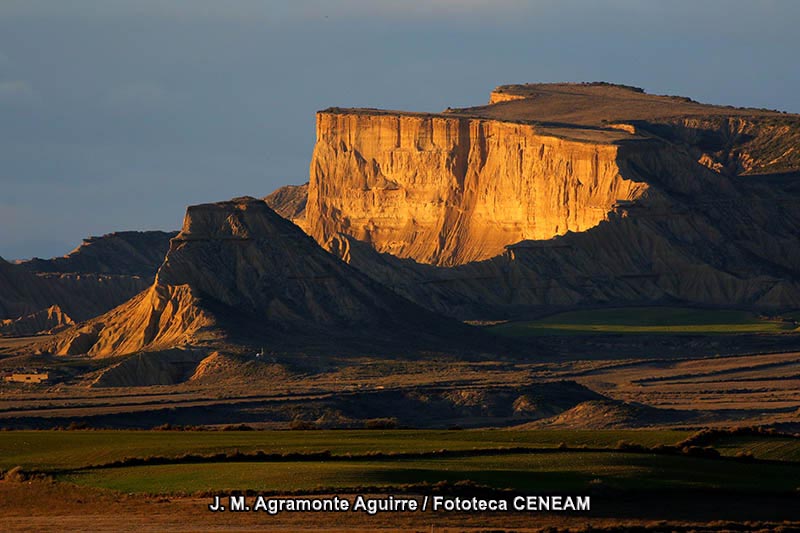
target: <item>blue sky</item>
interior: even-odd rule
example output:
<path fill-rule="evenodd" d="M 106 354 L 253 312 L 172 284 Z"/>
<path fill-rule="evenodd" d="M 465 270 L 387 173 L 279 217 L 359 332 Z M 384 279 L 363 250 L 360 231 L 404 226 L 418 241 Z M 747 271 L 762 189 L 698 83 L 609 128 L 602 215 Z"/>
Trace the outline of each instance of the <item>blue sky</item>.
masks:
<path fill-rule="evenodd" d="M 571 0 L 531 1 L 497 0 L 315 1 L 197 0 L 1 0 L 0 5 L 0 257 L 12 258 L 61 256 L 87 236 L 128 229 L 178 229 L 187 205 L 244 195 L 263 196 L 281 185 L 306 181 L 314 137 L 314 111 L 331 106 L 362 106 L 426 111 L 485 103 L 493 86 L 505 83 L 602 80 L 637 85 L 653 93 L 686 95 L 704 102 L 774 108 L 800 113 L 800 71 L 796 63 L 800 2 L 716 0 L 696 1 Z"/>

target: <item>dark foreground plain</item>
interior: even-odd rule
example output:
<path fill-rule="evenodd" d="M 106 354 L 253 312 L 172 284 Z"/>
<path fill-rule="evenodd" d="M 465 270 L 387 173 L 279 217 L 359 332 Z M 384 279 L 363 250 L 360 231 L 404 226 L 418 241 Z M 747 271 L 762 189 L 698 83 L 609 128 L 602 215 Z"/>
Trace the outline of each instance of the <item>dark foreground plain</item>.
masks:
<path fill-rule="evenodd" d="M 792 435 L 752 430 L 700 432 L 676 431 L 473 430 L 451 431 L 395 430 L 267 431 L 82 431 L 9 431 L 0 433 L 0 467 L 5 471 L 0 487 L 0 517 L 9 531 L 114 530 L 234 531 L 259 529 L 281 531 L 349 531 L 353 530 L 464 531 L 614 530 L 741 531 L 789 531 L 800 525 L 797 490 L 800 485 L 800 439 Z M 250 495 L 305 497 L 312 495 L 390 495 L 421 498 L 425 495 L 504 498 L 534 494 L 591 495 L 593 508 L 588 512 L 540 513 L 420 513 L 286 513 L 273 516 L 263 513 L 211 513 L 206 510 L 213 496 L 233 493 Z"/>

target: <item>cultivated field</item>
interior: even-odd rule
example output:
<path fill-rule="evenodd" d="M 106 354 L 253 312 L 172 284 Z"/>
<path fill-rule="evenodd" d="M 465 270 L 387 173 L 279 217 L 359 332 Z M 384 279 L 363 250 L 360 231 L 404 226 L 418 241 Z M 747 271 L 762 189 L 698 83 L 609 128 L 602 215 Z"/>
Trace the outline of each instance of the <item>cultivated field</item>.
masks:
<path fill-rule="evenodd" d="M 249 529 L 346 531 L 390 527 L 413 530 L 455 531 L 500 526 L 520 531 L 536 531 L 543 527 L 569 527 L 576 532 L 587 526 L 610 530 L 623 524 L 652 528 L 696 529 L 708 531 L 773 529 L 779 524 L 793 528 L 800 517 L 795 502 L 800 480 L 800 439 L 791 435 L 719 432 L 698 434 L 682 431 L 547 431 L 479 430 L 471 431 L 363 430 L 351 431 L 0 431 L 0 466 L 7 476 L 0 484 L 0 517 L 15 530 L 33 531 L 68 525 L 76 529 L 119 530 L 154 527 L 185 531 Z M 391 494 L 418 497 L 428 494 L 503 496 L 517 494 L 590 494 L 594 500 L 591 513 L 526 515 L 496 513 L 408 514 L 380 516 L 317 514 L 271 516 L 248 514 L 213 515 L 206 510 L 212 496 L 233 491 L 270 495 Z M 114 523 L 113 516 L 128 516 L 125 524 Z"/>
<path fill-rule="evenodd" d="M 501 335 L 515 337 L 543 335 L 612 334 L 679 334 L 712 335 L 743 333 L 776 333 L 797 331 L 800 327 L 795 315 L 764 317 L 751 312 L 731 310 L 715 310 L 668 307 L 637 307 L 631 308 L 603 309 L 567 312 L 550 315 L 533 321 L 513 321 L 493 326 L 489 330 Z"/>

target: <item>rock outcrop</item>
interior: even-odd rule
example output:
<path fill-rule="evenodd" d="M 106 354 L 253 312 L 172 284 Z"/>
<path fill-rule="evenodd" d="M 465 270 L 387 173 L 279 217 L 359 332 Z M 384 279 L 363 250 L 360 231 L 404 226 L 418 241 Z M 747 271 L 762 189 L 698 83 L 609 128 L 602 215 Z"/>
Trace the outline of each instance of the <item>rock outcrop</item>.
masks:
<path fill-rule="evenodd" d="M 33 258 L 13 265 L 0 259 L 0 318 L 9 321 L 20 320 L 19 327 L 14 327 L 15 335 L 46 332 L 60 325 L 50 319 L 40 319 L 53 305 L 72 320 L 85 320 L 99 315 L 126 301 L 149 286 L 169 247 L 169 239 L 177 234 L 158 231 L 136 232 L 132 231 L 113 233 L 99 237 L 90 237 L 68 255 L 50 259 Z M 0 331 L 0 335 L 12 334 L 10 327 Z M 40 323 L 44 329 L 38 330 L 30 329 Z"/>
<path fill-rule="evenodd" d="M 261 199 L 241 198 L 230 201 L 189 207 L 182 231 L 175 237 L 152 286 L 128 302 L 103 315 L 62 333 L 43 350 L 57 354 L 85 354 L 102 357 L 174 348 L 180 346 L 212 346 L 221 341 L 258 346 L 269 346 L 271 350 L 312 350 L 315 345 L 324 346 L 328 353 L 364 345 L 373 348 L 384 342 L 395 345 L 401 340 L 404 350 L 420 345 L 434 346 L 443 339 L 456 338 L 455 347 L 468 342 L 472 328 L 439 317 L 398 296 L 322 249 L 296 226 L 275 213 Z"/>

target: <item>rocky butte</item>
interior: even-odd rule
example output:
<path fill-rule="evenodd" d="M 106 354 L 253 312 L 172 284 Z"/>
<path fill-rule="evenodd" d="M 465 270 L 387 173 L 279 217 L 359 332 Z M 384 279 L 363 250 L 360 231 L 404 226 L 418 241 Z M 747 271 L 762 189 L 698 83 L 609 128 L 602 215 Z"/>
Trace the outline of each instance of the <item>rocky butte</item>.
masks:
<path fill-rule="evenodd" d="M 398 345 L 406 351 L 422 346 L 431 348 L 447 346 L 456 350 L 480 339 L 481 334 L 458 322 L 431 313 L 387 289 L 319 247 L 316 243 L 296 226 L 271 210 L 263 200 L 247 198 L 188 207 L 181 232 L 174 238 L 152 285 L 135 297 L 100 316 L 62 332 L 44 346 L 43 351 L 60 355 L 87 354 L 97 358 L 186 347 L 209 353 L 218 348 L 236 346 L 267 346 L 274 351 L 313 351 L 314 346 L 322 346 L 328 355 L 350 351 L 385 349 L 388 354 Z"/>

